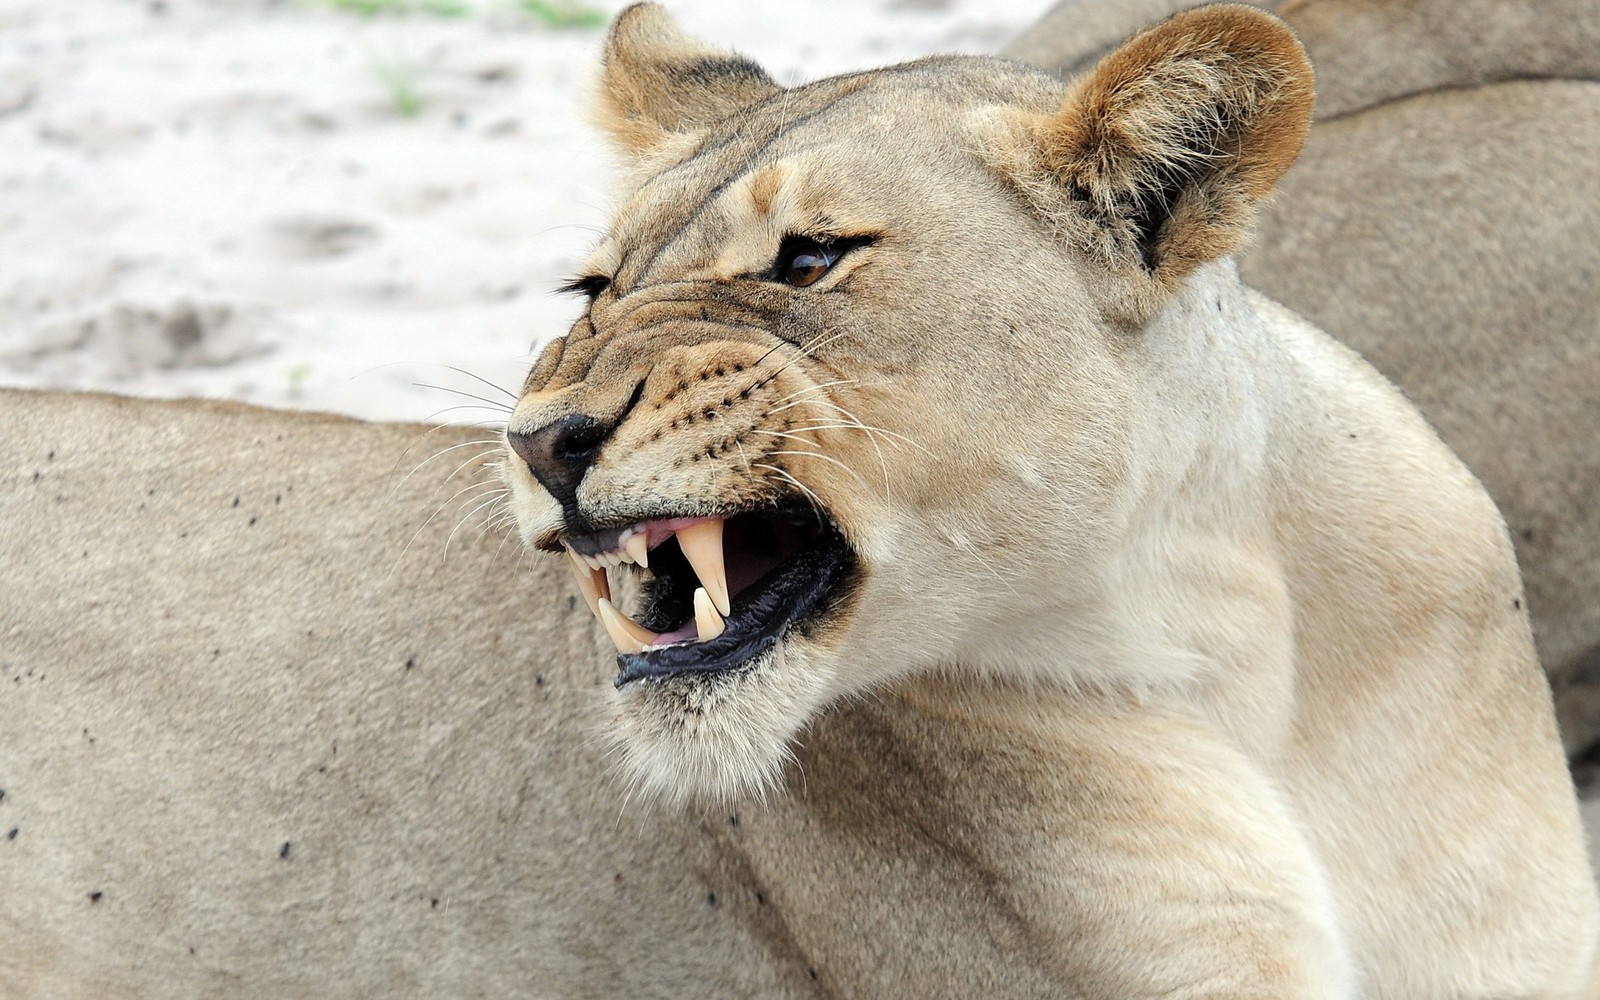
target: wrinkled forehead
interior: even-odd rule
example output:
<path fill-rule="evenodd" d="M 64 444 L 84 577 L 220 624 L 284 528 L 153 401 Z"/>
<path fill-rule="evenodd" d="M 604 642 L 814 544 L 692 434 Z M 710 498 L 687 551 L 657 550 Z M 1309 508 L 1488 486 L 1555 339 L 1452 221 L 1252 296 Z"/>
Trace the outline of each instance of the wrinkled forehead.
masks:
<path fill-rule="evenodd" d="M 963 60 L 929 60 L 832 79 L 780 92 L 689 142 L 636 185 L 587 265 L 629 285 L 674 264 L 709 263 L 725 257 L 733 268 L 768 256 L 785 235 L 845 235 L 879 233 L 901 202 L 911 202 L 937 171 L 973 157 L 971 135 L 962 127 L 964 116 L 985 106 L 1031 104 L 1046 108 L 1055 97 L 1024 73 L 998 87 L 992 67 L 982 79 L 951 69 L 965 67 Z"/>

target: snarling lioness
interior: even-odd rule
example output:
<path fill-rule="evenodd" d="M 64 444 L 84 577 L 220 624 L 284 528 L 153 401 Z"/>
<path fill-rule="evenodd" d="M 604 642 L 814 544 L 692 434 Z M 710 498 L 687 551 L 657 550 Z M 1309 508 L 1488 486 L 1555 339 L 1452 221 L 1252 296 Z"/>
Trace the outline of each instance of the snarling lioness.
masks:
<path fill-rule="evenodd" d="M 1198 8 L 1136 36 L 1071 85 L 1000 60 L 939 58 L 784 90 L 755 64 L 693 43 L 657 8 L 642 4 L 620 15 L 606 44 L 601 116 L 636 168 L 612 228 L 571 286 L 591 299 L 586 315 L 536 362 L 507 430 L 506 476 L 523 539 L 570 558 L 582 593 L 620 651 L 609 732 L 637 781 L 669 799 L 735 799 L 778 783 L 791 744 L 829 704 L 858 695 L 891 697 L 947 728 L 916 760 L 878 760 L 887 803 L 898 774 L 984 775 L 961 825 L 996 826 L 985 847 L 998 894 L 1022 900 L 1055 979 L 1078 996 L 1593 997 L 1600 920 L 1544 681 L 1534 661 L 1515 563 L 1494 505 L 1403 398 L 1352 353 L 1240 284 L 1229 257 L 1247 237 L 1254 210 L 1298 153 L 1311 112 L 1312 75 L 1297 41 L 1273 17 L 1246 7 Z"/>

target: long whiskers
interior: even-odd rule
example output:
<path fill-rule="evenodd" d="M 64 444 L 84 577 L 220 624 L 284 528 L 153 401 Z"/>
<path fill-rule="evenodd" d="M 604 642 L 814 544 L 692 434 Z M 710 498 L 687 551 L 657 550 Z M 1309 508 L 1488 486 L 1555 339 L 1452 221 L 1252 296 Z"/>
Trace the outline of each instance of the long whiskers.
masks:
<path fill-rule="evenodd" d="M 441 490 L 464 469 L 476 464 L 483 468 L 490 468 L 492 463 L 483 461 L 500 450 L 496 447 L 483 450 L 470 457 L 459 465 L 437 485 L 428 498 L 436 497 Z"/>
<path fill-rule="evenodd" d="M 507 396 L 515 404 L 519 398 L 517 394 L 485 378 L 467 370 L 452 365 L 445 365 L 446 368 L 473 379 L 494 390 Z"/>
<path fill-rule="evenodd" d="M 467 493 L 488 488 L 503 490 L 496 478 L 484 481 L 470 484 L 457 492 L 436 507 L 433 511 L 416 530 L 397 556 L 394 564 L 385 578 L 385 583 L 391 580 L 410 549 L 428 526 L 446 509 L 456 500 Z"/>
<path fill-rule="evenodd" d="M 498 404 L 460 404 L 435 410 L 425 418 L 423 422 L 431 422 L 443 414 L 450 413 L 461 410 L 488 410 L 502 415 L 510 411 Z M 480 419 L 453 426 L 504 427 L 503 419 L 488 420 Z"/>
<path fill-rule="evenodd" d="M 487 494 L 481 494 L 473 499 L 483 500 L 463 516 L 452 530 L 447 538 L 444 548 L 442 558 L 448 559 L 450 546 L 459 531 L 472 517 L 485 508 L 501 501 L 503 497 L 510 493 L 509 488 L 502 487 Z M 482 498 L 487 495 L 487 499 Z"/>
<path fill-rule="evenodd" d="M 781 397 L 777 402 L 783 403 L 796 398 L 819 392 L 824 392 L 830 388 L 846 385 L 855 384 L 860 380 L 852 379 L 837 379 L 826 382 L 807 386 Z"/>
<path fill-rule="evenodd" d="M 448 446 L 437 451 L 418 464 L 395 483 L 390 492 L 391 501 L 401 487 L 414 475 L 424 467 L 448 453 L 464 448 L 483 445 L 491 445 L 496 447 L 480 453 L 475 457 L 480 458 L 498 449 L 500 441 L 497 437 L 488 439 L 477 439 Z M 465 466 L 461 466 L 443 481 L 447 482 Z"/>
<path fill-rule="evenodd" d="M 781 479 L 791 484 L 803 492 L 819 517 L 824 517 L 826 507 L 815 493 L 786 470 L 778 466 L 766 463 L 756 462 L 751 464 L 753 468 L 762 468 L 774 473 Z"/>
<path fill-rule="evenodd" d="M 417 387 L 433 389 L 472 399 L 478 400 L 487 405 L 483 408 L 493 409 L 498 412 L 511 413 L 514 407 L 503 402 L 465 391 L 435 384 L 417 382 L 412 384 Z M 489 383 L 492 388 L 498 388 Z"/>
<path fill-rule="evenodd" d="M 866 480 L 855 470 L 842 461 L 818 451 L 776 450 L 766 453 L 771 456 L 786 455 L 810 458 L 828 462 L 842 468 L 853 477 L 865 488 L 867 487 Z M 887 478 L 884 485 L 887 491 Z"/>
<path fill-rule="evenodd" d="M 799 345 L 792 345 L 785 341 L 778 343 L 761 355 L 754 363 L 749 366 L 751 370 L 759 369 L 771 356 L 787 347 L 795 351 L 794 355 L 786 360 L 774 370 L 760 375 L 747 385 L 742 392 L 747 394 L 760 386 L 771 382 L 792 364 L 811 356 L 822 347 L 844 336 L 847 331 L 839 331 L 831 334 L 820 334 L 807 343 Z"/>

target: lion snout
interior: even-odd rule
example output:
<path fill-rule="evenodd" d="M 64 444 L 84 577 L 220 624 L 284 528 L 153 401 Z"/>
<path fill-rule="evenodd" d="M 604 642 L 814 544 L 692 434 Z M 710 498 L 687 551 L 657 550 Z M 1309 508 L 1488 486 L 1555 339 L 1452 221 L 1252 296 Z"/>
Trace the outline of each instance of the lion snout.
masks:
<path fill-rule="evenodd" d="M 585 414 L 569 414 L 530 431 L 507 430 L 506 437 L 509 447 L 526 465 L 536 480 L 561 504 L 570 522 L 576 507 L 577 488 L 598 455 L 602 445 L 614 429 L 617 421 L 602 421 Z"/>

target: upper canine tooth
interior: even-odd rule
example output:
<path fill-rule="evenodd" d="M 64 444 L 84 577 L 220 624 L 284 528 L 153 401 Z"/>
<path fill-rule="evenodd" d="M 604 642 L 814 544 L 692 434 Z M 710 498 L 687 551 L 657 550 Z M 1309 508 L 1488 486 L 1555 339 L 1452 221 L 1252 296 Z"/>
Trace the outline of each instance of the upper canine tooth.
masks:
<path fill-rule="evenodd" d="M 645 647 L 656 643 L 659 637 L 654 633 L 642 627 L 616 609 L 609 599 L 600 599 L 597 603 L 599 618 L 620 653 L 638 653 Z"/>
<path fill-rule="evenodd" d="M 713 518 L 680 529 L 676 532 L 680 547 L 716 608 L 725 616 L 731 612 L 731 606 L 726 577 L 723 543 L 723 518 Z"/>
<path fill-rule="evenodd" d="M 568 548 L 566 551 L 579 588 L 592 613 L 599 616 L 598 601 L 602 598 L 609 599 L 610 595 L 608 579 L 604 571 L 591 568 L 582 557 Z"/>
<path fill-rule="evenodd" d="M 725 629 L 725 621 L 714 606 L 704 587 L 695 589 L 693 600 L 698 641 L 704 643 L 719 636 Z"/>
<path fill-rule="evenodd" d="M 624 547 L 628 560 L 642 567 L 648 568 L 648 538 L 646 532 L 632 534 L 627 540 Z"/>

